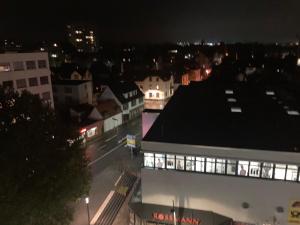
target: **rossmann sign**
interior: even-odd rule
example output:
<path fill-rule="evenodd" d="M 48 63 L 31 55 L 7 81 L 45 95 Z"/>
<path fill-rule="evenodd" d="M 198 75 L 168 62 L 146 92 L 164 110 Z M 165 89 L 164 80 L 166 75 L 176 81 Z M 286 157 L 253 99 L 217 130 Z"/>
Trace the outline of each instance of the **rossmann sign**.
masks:
<path fill-rule="evenodd" d="M 300 201 L 292 201 L 290 205 L 288 218 L 288 222 L 291 223 L 296 224 L 300 224 Z"/>
<path fill-rule="evenodd" d="M 152 215 L 153 219 L 159 222 L 172 223 L 174 222 L 174 218 L 173 214 L 169 214 L 158 212 L 154 212 Z M 179 217 L 175 219 L 177 222 L 182 224 L 182 225 L 186 224 L 187 225 L 199 225 L 201 224 L 201 220 L 196 218 L 186 217 L 179 218 L 181 217 Z"/>

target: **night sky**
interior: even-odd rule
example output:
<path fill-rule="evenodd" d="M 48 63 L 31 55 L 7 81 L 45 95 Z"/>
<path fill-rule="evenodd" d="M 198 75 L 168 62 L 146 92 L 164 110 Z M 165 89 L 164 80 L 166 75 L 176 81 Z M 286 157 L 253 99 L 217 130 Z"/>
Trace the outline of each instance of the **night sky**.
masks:
<path fill-rule="evenodd" d="M 79 1 L 63 0 L 41 1 L 1 0 L 0 28 L 0 38 L 12 38 L 29 40 L 50 39 L 61 39 L 63 35 L 64 25 L 70 22 L 86 22 L 95 24 L 98 28 L 100 41 L 162 42 L 169 41 L 193 41 L 197 40 L 216 41 L 261 41 L 265 42 L 284 41 L 296 41 L 296 34 L 300 34 L 300 0 L 294 0 L 172 0 L 91 0 Z"/>

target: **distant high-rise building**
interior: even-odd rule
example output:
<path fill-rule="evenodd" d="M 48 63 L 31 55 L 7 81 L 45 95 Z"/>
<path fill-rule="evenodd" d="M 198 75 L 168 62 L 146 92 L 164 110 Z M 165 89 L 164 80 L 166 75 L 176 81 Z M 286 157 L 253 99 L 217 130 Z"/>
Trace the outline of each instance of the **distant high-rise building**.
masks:
<path fill-rule="evenodd" d="M 95 52 L 97 49 L 96 40 L 95 29 L 90 26 L 86 25 L 79 25 L 75 24 L 77 25 L 67 25 L 67 37 L 71 44 L 75 47 L 78 52 L 84 52 L 88 53 Z"/>

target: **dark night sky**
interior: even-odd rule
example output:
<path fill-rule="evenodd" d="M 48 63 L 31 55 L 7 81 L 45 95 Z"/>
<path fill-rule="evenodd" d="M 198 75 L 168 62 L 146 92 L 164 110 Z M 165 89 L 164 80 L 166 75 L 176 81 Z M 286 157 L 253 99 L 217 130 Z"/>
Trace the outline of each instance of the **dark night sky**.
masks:
<path fill-rule="evenodd" d="M 295 40 L 296 34 L 300 34 L 300 0 L 294 0 L 172 0 L 97 0 L 74 1 L 68 0 L 36 1 L 30 0 L 25 1 L 17 0 L 1 0 L 0 28 L 0 38 L 34 39 L 36 40 L 62 37 L 64 24 L 74 21 L 82 21 L 96 24 L 100 33 L 99 40 L 124 41 L 138 41 L 143 42 L 147 41 L 156 42 L 186 40 L 191 41 L 204 39 L 208 41 L 262 41 L 266 42 L 273 41 L 286 41 Z"/>

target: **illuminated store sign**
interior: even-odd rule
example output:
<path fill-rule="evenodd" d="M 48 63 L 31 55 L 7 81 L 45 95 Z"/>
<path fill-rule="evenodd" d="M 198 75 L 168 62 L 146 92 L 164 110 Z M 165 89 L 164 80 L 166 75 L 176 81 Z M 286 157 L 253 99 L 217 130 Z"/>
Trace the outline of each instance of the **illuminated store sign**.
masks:
<path fill-rule="evenodd" d="M 174 219 L 174 215 L 170 213 L 171 214 L 162 213 L 158 212 L 154 212 L 152 215 L 153 219 L 158 221 L 161 222 L 166 222 L 173 223 Z M 183 217 L 181 218 L 179 217 L 175 219 L 177 222 L 183 225 L 187 224 L 192 225 L 200 225 L 201 221 L 200 219 L 188 217 Z"/>

